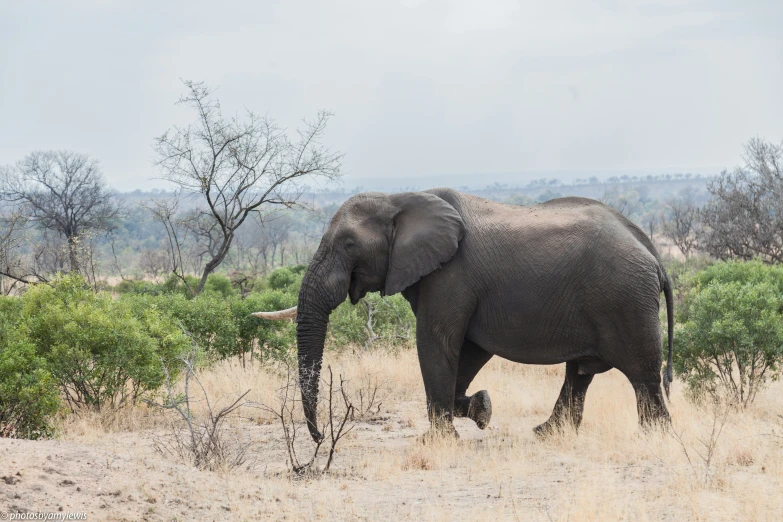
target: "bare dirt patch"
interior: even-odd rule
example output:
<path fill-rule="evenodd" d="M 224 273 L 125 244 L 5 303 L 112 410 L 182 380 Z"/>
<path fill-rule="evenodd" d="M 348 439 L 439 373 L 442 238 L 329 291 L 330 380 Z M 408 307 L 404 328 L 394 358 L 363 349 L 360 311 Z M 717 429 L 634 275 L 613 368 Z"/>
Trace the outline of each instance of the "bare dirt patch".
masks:
<path fill-rule="evenodd" d="M 315 478 L 296 478 L 287 472 L 280 428 L 256 409 L 246 409 L 232 427 L 254 441 L 251 467 L 230 472 L 205 472 L 154 451 L 153 439 L 165 433 L 169 417 L 153 415 L 142 406 L 106 429 L 95 417 L 68 420 L 58 441 L 0 440 L 0 511 L 87 511 L 90 520 L 515 520 L 781 520 L 783 515 L 783 384 L 772 384 L 749 410 L 730 414 L 709 469 L 697 456 L 700 440 L 710 433 L 712 414 L 685 401 L 678 384 L 670 406 L 675 427 L 692 458 L 689 463 L 679 442 L 665 433 L 642 434 L 637 428 L 634 395 L 625 377 L 613 371 L 597 377 L 588 393 L 584 425 L 579 434 L 568 433 L 540 442 L 531 429 L 547 418 L 562 383 L 562 367 L 534 368 L 494 359 L 480 375 L 471 390 L 489 389 L 495 411 L 489 429 L 482 431 L 466 418 L 455 422 L 461 438 L 420 445 L 418 437 L 428 428 L 422 385 L 414 352 L 398 355 L 372 354 L 331 358 L 332 367 L 358 381 L 370 374 L 384 376 L 387 397 L 379 413 L 359 421 L 339 448 L 331 473 Z M 202 377 L 213 394 L 227 399 L 250 388 L 253 401 L 270 402 L 280 380 L 274 373 L 225 363 L 212 369 Z"/>

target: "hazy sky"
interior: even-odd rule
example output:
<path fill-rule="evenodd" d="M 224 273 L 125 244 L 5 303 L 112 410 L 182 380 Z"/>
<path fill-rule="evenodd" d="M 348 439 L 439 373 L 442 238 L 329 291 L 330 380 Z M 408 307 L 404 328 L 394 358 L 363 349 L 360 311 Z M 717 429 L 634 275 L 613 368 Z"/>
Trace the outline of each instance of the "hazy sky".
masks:
<path fill-rule="evenodd" d="M 755 135 L 775 141 L 783 139 L 783 1 L 519 1 L 243 1 L 53 1 L 0 0 L 0 164 L 12 163 L 34 149 L 67 148 L 99 157 L 109 183 L 122 190 L 164 186 L 153 177 L 151 141 L 174 123 L 185 123 L 191 115 L 173 104 L 183 90 L 180 78 L 204 81 L 215 87 L 225 110 L 232 113 L 246 107 L 292 127 L 321 108 L 334 112 L 325 143 L 345 153 L 346 185 L 396 178 L 404 185 L 464 184 L 469 175 L 481 175 L 476 183 L 499 181 L 524 183 L 532 177 L 556 175 L 565 179 L 581 173 L 654 172 L 713 172 L 739 163 L 742 142 Z"/>

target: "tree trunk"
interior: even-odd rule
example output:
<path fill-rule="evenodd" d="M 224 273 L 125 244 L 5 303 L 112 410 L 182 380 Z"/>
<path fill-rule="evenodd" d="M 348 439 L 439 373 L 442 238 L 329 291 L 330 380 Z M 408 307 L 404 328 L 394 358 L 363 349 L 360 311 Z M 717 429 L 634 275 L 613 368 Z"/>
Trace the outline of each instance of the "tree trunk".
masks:
<path fill-rule="evenodd" d="M 74 235 L 67 237 L 67 243 L 69 255 L 69 259 L 70 271 L 73 273 L 80 273 L 80 268 L 78 258 L 78 237 Z"/>
<path fill-rule="evenodd" d="M 198 295 L 202 292 L 207 281 L 208 276 L 215 271 L 216 268 L 221 264 L 228 254 L 233 237 L 233 235 L 229 235 L 224 237 L 222 244 L 216 255 L 205 265 L 200 281 L 195 293 Z"/>

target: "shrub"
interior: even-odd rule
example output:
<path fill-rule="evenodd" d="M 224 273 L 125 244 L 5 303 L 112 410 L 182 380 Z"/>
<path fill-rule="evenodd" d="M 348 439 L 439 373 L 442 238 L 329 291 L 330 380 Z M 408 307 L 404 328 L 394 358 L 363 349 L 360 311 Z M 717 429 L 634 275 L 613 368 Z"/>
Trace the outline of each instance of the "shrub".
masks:
<path fill-rule="evenodd" d="M 268 285 L 270 289 L 277 290 L 287 290 L 291 292 L 298 292 L 302 277 L 290 268 L 286 267 L 284 268 L 279 268 L 270 273 L 268 277 Z"/>
<path fill-rule="evenodd" d="M 783 267 L 765 265 L 759 261 L 743 262 L 736 261 L 716 263 L 695 276 L 692 288 L 685 296 L 678 315 L 680 321 L 675 336 L 675 370 L 686 379 L 691 392 L 696 398 L 705 394 L 716 395 L 723 391 L 728 392 L 736 401 L 745 406 L 752 402 L 758 390 L 767 380 L 779 378 L 783 356 Z"/>
<path fill-rule="evenodd" d="M 77 275 L 68 275 L 55 280 L 52 285 L 37 285 L 29 289 L 22 298 L 24 305 L 24 327 L 29 340 L 36 348 L 37 354 L 47 360 L 49 368 L 64 396 L 72 407 L 86 406 L 98 409 L 108 405 L 116 407 L 135 401 L 142 393 L 156 389 L 163 383 L 164 375 L 161 363 L 173 364 L 180 352 L 188 347 L 187 338 L 163 317 L 158 308 L 151 306 L 142 311 L 133 309 L 121 300 L 114 300 L 106 293 L 94 293 L 86 286 L 83 278 Z"/>
<path fill-rule="evenodd" d="M 712 261 L 706 257 L 697 255 L 693 255 L 686 259 L 682 260 L 674 258 L 668 258 L 665 262 L 665 269 L 674 289 L 676 307 L 679 308 L 685 295 L 695 286 L 697 277 L 703 271 L 711 265 Z"/>
<path fill-rule="evenodd" d="M 153 307 L 166 317 L 169 323 L 181 332 L 187 332 L 204 351 L 207 357 L 212 360 L 218 360 L 236 353 L 237 329 L 232 319 L 230 300 L 213 293 L 204 293 L 190 300 L 181 294 L 167 294 L 159 296 L 123 296 L 122 301 L 127 303 L 137 316 L 147 309 Z"/>
<path fill-rule="evenodd" d="M 301 276 L 303 276 L 306 271 L 308 267 L 307 265 L 303 265 L 299 264 L 301 265 L 295 265 L 288 267 L 294 274 Z"/>
<path fill-rule="evenodd" d="M 350 344 L 360 344 L 367 348 L 377 341 L 384 341 L 393 345 L 400 345 L 415 339 L 415 318 L 409 305 L 402 295 L 396 295 L 383 298 L 377 293 L 370 293 L 354 306 L 347 300 L 331 313 L 329 325 L 333 340 L 339 346 Z"/>
<path fill-rule="evenodd" d="M 115 291 L 120 294 L 135 294 L 160 295 L 166 291 L 164 285 L 142 280 L 123 280 L 115 287 Z"/>
<path fill-rule="evenodd" d="M 170 274 L 163 284 L 164 292 L 170 294 L 180 294 L 186 297 L 192 297 L 191 293 L 183 282 L 174 274 Z M 193 276 L 185 276 L 191 288 L 195 288 L 199 281 Z"/>
<path fill-rule="evenodd" d="M 52 418 L 59 408 L 60 404 L 56 383 L 46 367 L 46 361 L 36 354 L 34 346 L 16 333 L 11 333 L 0 341 L 0 437 L 10 437 L 36 439 L 52 435 Z"/>
<path fill-rule="evenodd" d="M 247 353 L 262 360 L 287 358 L 290 347 L 295 345 L 295 324 L 290 322 L 265 321 L 251 316 L 251 312 L 286 308 L 296 305 L 296 293 L 280 290 L 269 290 L 263 293 L 251 293 L 244 299 L 237 297 L 225 298 L 215 293 L 204 293 L 192 299 L 179 294 L 169 294 L 158 296 L 128 295 L 121 297 L 137 314 L 154 307 L 167 317 L 168 321 L 188 333 L 203 351 L 207 359 L 214 361 L 235 356 L 243 357 Z"/>
<path fill-rule="evenodd" d="M 202 293 L 210 293 L 218 295 L 225 298 L 233 297 L 237 295 L 237 291 L 232 284 L 230 279 L 224 275 L 212 273 L 208 277 Z"/>
<path fill-rule="evenodd" d="M 8 336 L 17 329 L 18 325 L 22 318 L 22 304 L 21 300 L 15 297 L 4 296 L 0 296 L 0 347 L 4 346 L 4 343 Z"/>
<path fill-rule="evenodd" d="M 296 294 L 279 290 L 273 290 L 262 293 L 251 294 L 244 300 L 234 299 L 231 305 L 233 319 L 237 329 L 237 354 L 241 355 L 250 352 L 251 356 L 264 361 L 272 359 L 277 360 L 285 360 L 291 355 L 290 348 L 296 345 L 296 330 L 295 323 L 288 321 L 272 321 L 264 320 L 251 316 L 252 312 L 277 310 L 291 307 L 295 305 L 297 300 Z"/>
<path fill-rule="evenodd" d="M 200 281 L 198 277 L 187 275 L 185 276 L 188 286 L 177 276 L 172 273 L 162 285 L 163 292 L 170 294 L 179 294 L 191 299 L 193 296 L 188 288 L 189 287 L 195 291 Z M 218 295 L 224 297 L 231 297 L 237 294 L 236 290 L 233 287 L 229 278 L 223 275 L 214 273 L 209 275 L 205 284 L 202 294 L 206 293 Z"/>

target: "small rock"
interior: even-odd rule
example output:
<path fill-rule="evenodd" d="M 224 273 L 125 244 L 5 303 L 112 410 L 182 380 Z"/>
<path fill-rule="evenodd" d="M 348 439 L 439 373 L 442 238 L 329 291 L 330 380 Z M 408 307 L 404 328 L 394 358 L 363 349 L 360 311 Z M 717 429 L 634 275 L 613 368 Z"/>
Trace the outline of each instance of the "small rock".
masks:
<path fill-rule="evenodd" d="M 2 479 L 4 483 L 8 485 L 14 485 L 20 482 L 20 481 L 17 477 L 13 476 L 4 476 L 0 478 L 1 481 Z"/>

